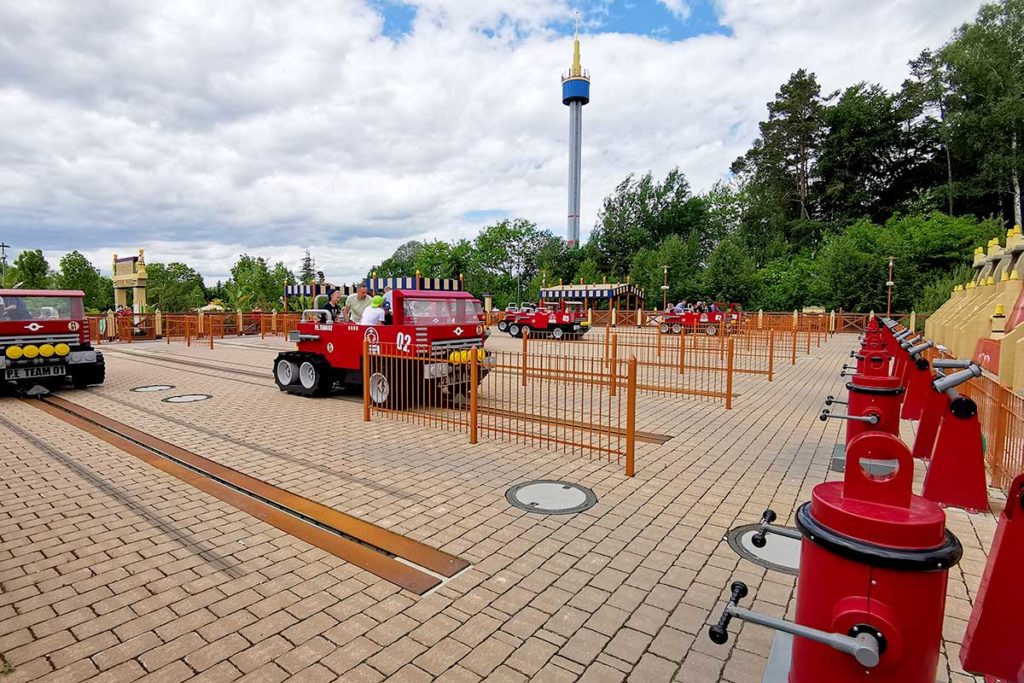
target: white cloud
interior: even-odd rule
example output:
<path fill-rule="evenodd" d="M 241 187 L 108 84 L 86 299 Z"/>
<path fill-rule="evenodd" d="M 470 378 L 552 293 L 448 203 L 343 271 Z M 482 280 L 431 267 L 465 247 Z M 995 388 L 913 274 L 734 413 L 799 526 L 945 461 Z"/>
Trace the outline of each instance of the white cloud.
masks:
<path fill-rule="evenodd" d="M 0 3 L 0 209 L 0 238 L 18 248 L 44 247 L 53 263 L 63 250 L 81 249 L 106 271 L 112 250 L 127 254 L 143 246 L 150 261 L 184 260 L 198 267 L 211 282 L 224 276 L 240 251 L 296 264 L 307 245 L 334 280 L 357 278 L 405 239 L 472 236 L 481 225 L 464 217 L 468 212 L 498 210 L 532 219 L 560 234 L 564 231 L 568 110 L 560 104 L 559 74 L 569 66 L 572 42 L 546 28 L 552 21 L 571 22 L 572 7 L 561 0 L 419 0 L 413 32 L 396 41 L 381 36 L 383 17 L 358 0 L 137 2 L 133 1 Z M 973 16 L 981 0 L 793 0 L 719 0 L 720 20 L 733 35 L 707 35 L 673 43 L 636 35 L 606 33 L 583 36 L 583 63 L 593 73 L 592 102 L 584 109 L 583 223 L 589 229 L 605 195 L 629 172 L 682 167 L 696 189 L 707 189 L 750 144 L 768 101 L 791 72 L 803 66 L 817 73 L 825 92 L 866 79 L 896 88 L 906 75 L 906 60 L 945 41 L 954 27 Z"/>
<path fill-rule="evenodd" d="M 667 10 L 678 19 L 686 19 L 690 14 L 691 10 L 687 3 L 683 0 L 656 0 Z"/>

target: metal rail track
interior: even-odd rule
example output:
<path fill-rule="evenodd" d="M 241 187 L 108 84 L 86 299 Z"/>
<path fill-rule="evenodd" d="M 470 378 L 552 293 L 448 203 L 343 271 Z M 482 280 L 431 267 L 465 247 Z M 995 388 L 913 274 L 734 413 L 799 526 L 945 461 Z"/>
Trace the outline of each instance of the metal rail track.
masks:
<path fill-rule="evenodd" d="M 58 397 L 21 400 L 114 446 L 175 477 L 267 523 L 414 593 L 422 595 L 469 566 L 467 561 L 256 479 L 105 416 Z"/>

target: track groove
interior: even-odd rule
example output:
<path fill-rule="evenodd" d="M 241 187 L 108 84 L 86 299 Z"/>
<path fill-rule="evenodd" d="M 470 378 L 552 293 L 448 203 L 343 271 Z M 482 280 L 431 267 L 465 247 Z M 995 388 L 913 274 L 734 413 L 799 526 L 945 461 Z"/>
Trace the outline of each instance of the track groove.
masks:
<path fill-rule="evenodd" d="M 276 487 L 215 462 L 76 404 L 57 397 L 24 400 L 28 403 L 115 446 L 120 449 L 286 532 L 417 594 L 422 594 L 442 583 L 439 578 L 393 559 L 397 556 L 442 576 L 451 577 L 470 565 L 466 561 L 421 543 Z"/>

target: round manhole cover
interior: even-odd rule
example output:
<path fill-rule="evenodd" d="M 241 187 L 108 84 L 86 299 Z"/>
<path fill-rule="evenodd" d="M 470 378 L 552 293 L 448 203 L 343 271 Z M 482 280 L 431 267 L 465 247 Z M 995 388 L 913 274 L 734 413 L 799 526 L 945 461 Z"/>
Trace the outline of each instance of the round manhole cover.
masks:
<path fill-rule="evenodd" d="M 726 536 L 727 543 L 737 554 L 753 563 L 771 570 L 794 575 L 798 575 L 801 541 L 776 534 L 769 533 L 765 534 L 765 546 L 761 548 L 756 547 L 751 540 L 755 533 L 760 530 L 760 525 L 744 525 L 730 530 Z"/>
<path fill-rule="evenodd" d="M 209 399 L 212 396 L 204 394 L 187 394 L 183 395 L 173 396 L 163 399 L 163 402 L 174 403 L 186 403 L 202 401 Z"/>
<path fill-rule="evenodd" d="M 531 512 L 545 514 L 571 514 L 581 512 L 594 506 L 597 501 L 596 495 L 588 488 L 568 482 L 549 480 L 541 480 L 517 484 L 506 491 L 506 498 L 512 506 Z"/>
<path fill-rule="evenodd" d="M 136 387 L 130 390 L 133 392 L 145 393 L 166 391 L 175 388 L 174 385 L 159 384 L 157 385 L 149 385 Z"/>

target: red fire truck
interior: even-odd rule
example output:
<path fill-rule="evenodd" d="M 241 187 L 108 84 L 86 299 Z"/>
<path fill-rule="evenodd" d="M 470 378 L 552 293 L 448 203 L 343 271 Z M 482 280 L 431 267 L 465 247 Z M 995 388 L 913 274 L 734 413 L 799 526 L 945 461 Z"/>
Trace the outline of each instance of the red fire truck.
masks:
<path fill-rule="evenodd" d="M 40 385 L 46 388 L 56 388 L 69 381 L 79 388 L 105 382 L 105 368 L 103 355 L 91 348 L 88 323 L 84 310 L 83 291 L 0 289 L 0 367 L 4 386 L 29 387 Z"/>
<path fill-rule="evenodd" d="M 721 328 L 728 334 L 738 329 L 742 321 L 742 311 L 739 305 L 734 303 L 715 303 L 715 311 L 698 312 L 690 309 L 682 313 L 676 313 L 670 310 L 662 314 L 659 327 L 662 334 L 679 334 L 685 331 L 703 331 L 710 336 L 716 336 Z"/>
<path fill-rule="evenodd" d="M 499 330 L 508 332 L 512 337 L 518 338 L 525 332 L 534 335 L 549 335 L 556 339 L 578 339 L 589 330 L 589 324 L 581 302 L 562 301 L 560 306 L 553 303 L 548 303 L 538 308 L 526 304 L 513 312 L 508 313 L 498 325 Z"/>
<path fill-rule="evenodd" d="M 409 362 L 389 358 L 378 367 L 371 365 L 370 398 L 376 404 L 390 406 L 408 403 L 415 397 L 465 394 L 470 378 L 469 355 L 474 347 L 482 358 L 486 336 L 482 320 L 483 308 L 479 301 L 467 292 L 395 289 L 392 293 L 391 323 L 372 326 L 332 322 L 327 311 L 315 308 L 304 311 L 297 330 L 290 333 L 290 340 L 297 342 L 296 351 L 281 352 L 275 360 L 274 373 L 277 384 L 282 391 L 303 396 L 327 396 L 340 386 L 361 386 L 363 381 L 362 367 L 364 339 L 371 354 L 408 356 Z M 488 373 L 485 365 L 480 368 L 479 380 Z M 408 386 L 413 376 L 417 386 Z"/>

